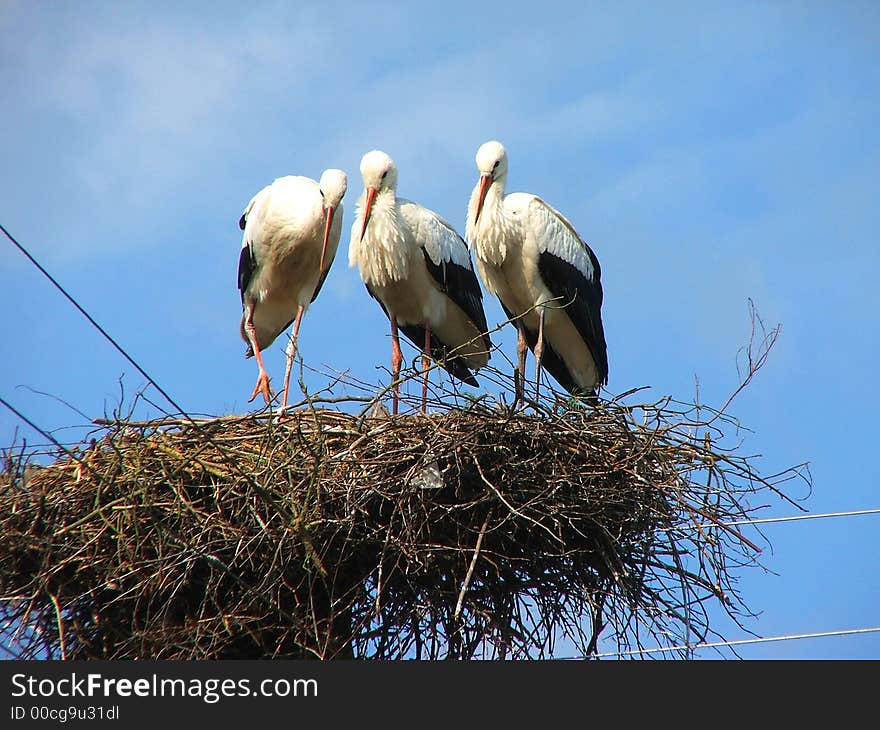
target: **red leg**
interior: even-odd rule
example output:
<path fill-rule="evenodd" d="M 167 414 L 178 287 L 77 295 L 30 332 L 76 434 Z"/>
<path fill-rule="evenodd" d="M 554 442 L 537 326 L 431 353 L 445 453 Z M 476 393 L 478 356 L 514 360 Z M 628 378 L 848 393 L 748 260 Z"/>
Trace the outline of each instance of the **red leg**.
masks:
<path fill-rule="evenodd" d="M 298 310 L 294 325 L 293 333 L 286 350 L 287 358 L 281 409 L 282 413 L 286 408 L 288 399 L 289 383 L 292 368 L 292 364 L 297 351 L 298 334 L 305 308 L 301 305 Z"/>
<path fill-rule="evenodd" d="M 518 367 L 514 374 L 515 380 L 515 403 L 521 400 L 524 395 L 526 356 L 528 347 L 525 336 L 522 330 L 518 328 L 517 354 L 518 358 Z"/>
<path fill-rule="evenodd" d="M 258 393 L 262 393 L 268 406 L 271 401 L 269 382 L 269 378 L 264 366 L 260 349 L 257 343 L 255 328 L 253 322 L 253 306 L 249 305 L 246 312 L 245 331 L 248 337 L 256 358 L 259 370 L 259 374 L 257 382 L 248 402 L 252 402 L 256 397 Z"/>
<path fill-rule="evenodd" d="M 534 352 L 536 363 L 536 374 L 535 395 L 537 401 L 539 396 L 541 365 L 544 347 L 544 337 L 543 333 L 544 327 L 544 311 L 541 307 L 538 312 L 539 320 L 538 337 Z"/>
<path fill-rule="evenodd" d="M 429 325 L 425 323 L 425 337 L 424 348 L 422 356 L 423 384 L 422 403 L 421 412 L 425 415 L 427 400 L 428 378 L 430 363 L 429 353 L 431 352 L 431 333 Z"/>
<path fill-rule="evenodd" d="M 392 347 L 392 368 L 393 390 L 393 404 L 392 415 L 398 415 L 399 385 L 398 381 L 403 357 L 400 347 L 396 316 L 391 316 L 391 323 Z"/>

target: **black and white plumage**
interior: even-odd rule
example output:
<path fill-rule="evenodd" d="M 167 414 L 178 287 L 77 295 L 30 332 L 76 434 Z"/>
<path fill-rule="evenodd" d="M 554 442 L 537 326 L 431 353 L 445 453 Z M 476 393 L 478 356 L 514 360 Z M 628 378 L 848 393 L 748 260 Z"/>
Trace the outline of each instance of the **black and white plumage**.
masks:
<path fill-rule="evenodd" d="M 268 376 L 264 367 L 261 353 L 293 322 L 294 329 L 286 351 L 287 359 L 281 409 L 286 408 L 292 362 L 297 349 L 297 340 L 302 317 L 311 302 L 317 297 L 335 257 L 340 238 L 343 213 L 342 199 L 346 190 L 346 175 L 342 170 L 330 169 L 323 173 L 319 182 L 300 176 L 286 176 L 277 179 L 252 198 L 239 220 L 239 226 L 244 231 L 238 270 L 238 281 L 243 311 L 240 328 L 241 336 L 248 345 L 245 357 L 256 356 L 260 376 L 249 400 L 262 393 L 268 405 L 271 401 Z"/>
<path fill-rule="evenodd" d="M 349 251 L 349 266 L 356 265 L 370 295 L 377 300 L 390 321 L 392 333 L 392 372 L 396 384 L 402 359 L 398 337 L 398 328 L 422 351 L 424 372 L 422 410 L 426 409 L 428 356 L 439 363 L 453 376 L 473 386 L 478 384 L 472 372 L 488 363 L 491 347 L 479 283 L 472 266 L 466 243 L 451 225 L 431 210 L 396 196 L 397 168 L 385 152 L 375 150 L 364 155 L 360 167 L 365 189 L 359 200 Z M 398 413 L 398 386 L 394 385 L 393 413 Z"/>
<path fill-rule="evenodd" d="M 601 315 L 603 296 L 600 264 L 594 253 L 564 216 L 536 195 L 524 193 L 504 194 L 508 165 L 505 148 L 498 142 L 490 140 L 479 148 L 476 158 L 480 179 L 473 191 L 468 205 L 467 235 L 473 249 L 477 267 L 487 289 L 498 297 L 509 319 L 513 319 L 519 331 L 517 388 L 520 392 L 524 375 L 526 346 L 535 353 L 537 382 L 542 365 L 571 394 L 588 395 L 607 382 L 608 374 L 607 350 Z"/>

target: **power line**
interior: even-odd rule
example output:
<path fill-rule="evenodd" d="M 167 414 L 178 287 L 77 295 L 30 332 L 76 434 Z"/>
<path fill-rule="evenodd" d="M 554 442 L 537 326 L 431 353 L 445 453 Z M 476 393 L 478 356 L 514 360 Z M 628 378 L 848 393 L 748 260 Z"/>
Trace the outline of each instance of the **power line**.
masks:
<path fill-rule="evenodd" d="M 91 316 L 35 258 L 29 251 L 10 234 L 1 223 L 0 229 L 13 244 L 62 294 L 104 337 L 113 347 L 144 376 L 168 402 L 175 409 L 211 444 L 216 448 L 223 461 L 228 465 L 254 489 L 260 497 L 288 519 L 293 520 L 291 513 L 255 481 L 252 475 L 244 471 L 232 457 L 163 389 L 156 382 Z M 53 438 L 26 418 L 4 401 L 2 403 L 42 434 L 54 442 Z M 68 450 L 61 447 L 67 454 L 74 456 Z"/>
<path fill-rule="evenodd" d="M 684 525 L 662 529 L 657 531 L 668 532 L 672 531 L 701 529 L 721 526 L 728 527 L 748 525 L 791 522 L 795 521 L 854 516 L 880 514 L 880 508 L 870 508 L 870 509 L 843 511 L 802 515 L 750 519 L 719 523 L 707 523 L 696 525 Z"/>
<path fill-rule="evenodd" d="M 53 436 L 29 419 L 4 399 L 0 396 L 0 403 L 9 410 L 21 420 L 50 441 L 58 448 L 68 455 L 72 459 L 81 465 L 86 466 L 91 472 L 95 473 L 91 466 L 82 461 L 78 456 L 53 437 Z M 95 475 L 102 481 L 100 473 Z"/>
<path fill-rule="evenodd" d="M 771 518 L 764 518 L 749 520 L 734 521 L 725 524 L 732 526 L 751 524 L 759 524 L 776 523 L 806 520 L 863 515 L 876 514 L 880 514 L 880 508 L 873 508 L 871 509 L 856 510 L 792 516 Z"/>
<path fill-rule="evenodd" d="M 598 653 L 588 658 L 620 657 L 646 654 L 663 653 L 710 648 L 739 646 L 743 645 L 767 643 L 782 641 L 855 635 L 880 632 L 880 626 L 863 628 L 831 631 L 761 637 L 728 641 L 706 642 L 690 645 L 683 645 Z M 582 659 L 587 657 L 571 657 L 568 659 Z"/>
<path fill-rule="evenodd" d="M 184 409 L 175 402 L 171 397 L 125 350 L 122 346 L 97 323 L 94 319 L 34 257 L 28 250 L 11 235 L 1 223 L 0 229 L 10 241 L 56 288 L 100 333 L 128 362 L 137 369 L 140 374 L 180 413 L 185 415 Z"/>
<path fill-rule="evenodd" d="M 126 352 L 124 348 L 97 323 L 94 319 L 34 257 L 29 251 L 10 234 L 4 226 L 0 223 L 0 230 L 13 244 L 104 337 L 115 349 L 144 376 L 168 402 L 179 413 L 217 449 L 222 459 L 229 465 L 253 487 L 258 490 L 258 486 L 252 477 L 241 470 L 237 463 L 214 441 L 210 434 L 203 430 L 187 412 Z M 3 401 L 6 406 L 19 415 L 31 426 L 57 444 L 54 439 L 21 415 L 7 403 Z"/>

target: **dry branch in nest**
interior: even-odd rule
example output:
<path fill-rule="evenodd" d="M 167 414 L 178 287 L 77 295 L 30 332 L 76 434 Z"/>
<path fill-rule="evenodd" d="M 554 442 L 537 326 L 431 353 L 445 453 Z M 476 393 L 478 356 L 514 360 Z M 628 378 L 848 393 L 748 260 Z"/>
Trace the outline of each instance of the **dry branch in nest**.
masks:
<path fill-rule="evenodd" d="M 602 637 L 622 651 L 654 644 L 691 644 L 719 636 L 709 623 L 715 606 L 738 622 L 751 613 L 735 587 L 739 568 L 757 564 L 756 530 L 727 524 L 752 517 L 754 495 L 783 497 L 780 484 L 791 477 L 809 478 L 800 466 L 764 479 L 736 444 L 724 446 L 738 425 L 726 414 L 668 400 L 636 406 L 606 401 L 587 407 L 547 391 L 546 400 L 515 411 L 488 396 L 468 402 L 449 392 L 437 412 L 388 418 L 363 405 L 358 397 L 310 397 L 283 419 L 263 416 L 106 422 L 90 446 L 56 454 L 49 466 L 35 467 L 33 453 L 9 456 L 0 484 L 0 628 L 7 652 L 20 657 L 106 658 L 444 658 L 553 657 L 561 640 L 567 654 L 594 655 Z"/>

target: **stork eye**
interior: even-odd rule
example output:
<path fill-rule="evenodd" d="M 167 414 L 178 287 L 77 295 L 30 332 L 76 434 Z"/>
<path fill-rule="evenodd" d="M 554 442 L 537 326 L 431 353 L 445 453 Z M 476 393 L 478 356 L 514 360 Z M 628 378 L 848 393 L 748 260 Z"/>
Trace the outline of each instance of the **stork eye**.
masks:
<path fill-rule="evenodd" d="M 388 174 L 388 170 L 387 170 L 385 171 L 384 171 L 381 179 L 384 180 L 385 180 Z"/>
<path fill-rule="evenodd" d="M 493 170 L 498 168 L 498 167 L 500 163 L 500 159 L 496 160 L 493 166 Z"/>

